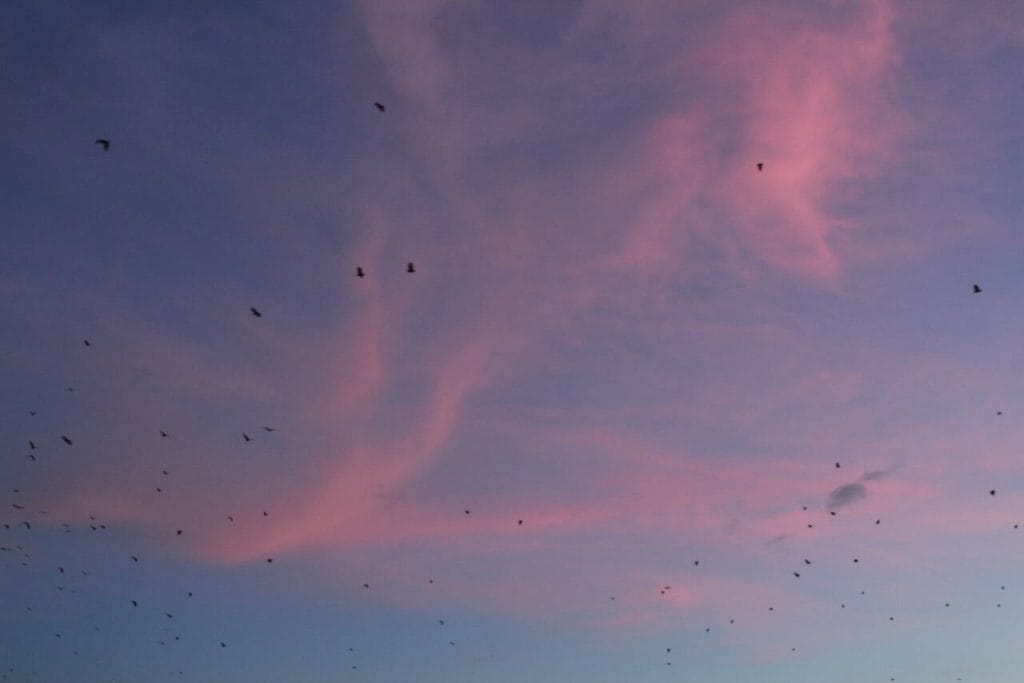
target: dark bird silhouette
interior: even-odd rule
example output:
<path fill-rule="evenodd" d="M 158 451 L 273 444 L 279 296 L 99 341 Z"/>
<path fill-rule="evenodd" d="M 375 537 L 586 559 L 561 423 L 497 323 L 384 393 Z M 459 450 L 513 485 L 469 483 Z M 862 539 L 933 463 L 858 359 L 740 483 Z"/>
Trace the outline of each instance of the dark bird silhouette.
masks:
<path fill-rule="evenodd" d="M 66 436 L 62 435 L 62 440 L 68 445 L 72 445 L 73 443 L 71 439 L 70 439 Z"/>
<path fill-rule="evenodd" d="M 982 291 L 981 287 L 977 284 L 973 284 L 973 293 L 981 293 Z"/>
<path fill-rule="evenodd" d="M 175 534 L 179 536 L 183 534 L 183 530 L 182 529 L 178 529 Z"/>
<path fill-rule="evenodd" d="M 138 606 L 138 602 L 135 600 L 130 600 L 131 603 L 133 607 L 137 607 Z"/>
<path fill-rule="evenodd" d="M 31 440 L 30 439 L 29 444 L 31 450 L 35 450 L 36 448 L 36 447 L 33 441 Z"/>
<path fill-rule="evenodd" d="M 268 426 L 264 426 L 263 429 L 268 432 L 275 432 L 277 428 L 273 428 Z"/>
<path fill-rule="evenodd" d="M 763 171 L 764 164 L 760 162 L 756 164 L 756 166 L 758 171 Z"/>
<path fill-rule="evenodd" d="M 362 278 L 366 276 L 362 267 L 357 267 L 357 274 L 356 272 L 357 277 Z"/>
<path fill-rule="evenodd" d="M 258 318 L 262 317 L 262 313 L 256 308 L 251 306 L 250 310 L 253 315 Z"/>
<path fill-rule="evenodd" d="M 83 342 L 86 347 L 90 347 L 91 345 L 91 344 L 88 339 L 83 339 Z"/>
<path fill-rule="evenodd" d="M 812 564 L 810 560 L 808 559 L 804 559 L 804 563 L 807 565 L 811 565 Z"/>
<path fill-rule="evenodd" d="M 996 494 L 996 490 L 994 489 L 989 491 L 991 496 L 995 496 Z"/>
<path fill-rule="evenodd" d="M 379 112 L 384 113 L 386 110 L 385 105 L 379 102 L 374 101 L 374 105 L 375 107 Z"/>
<path fill-rule="evenodd" d="M 407 264 L 407 268 L 406 272 L 409 273 L 416 273 L 415 269 L 414 264 L 413 262 L 408 262 Z"/>
<path fill-rule="evenodd" d="M 266 561 L 268 564 L 273 562 L 273 558 L 267 558 Z"/>
<path fill-rule="evenodd" d="M 137 563 L 139 562 L 139 558 L 136 556 L 133 555 L 129 557 L 131 558 L 133 562 Z"/>
<path fill-rule="evenodd" d="M 246 442 L 250 442 L 252 439 L 245 433 L 242 434 L 245 441 Z"/>
<path fill-rule="evenodd" d="M 838 462 L 835 463 L 835 468 L 839 469 L 840 467 L 840 463 Z"/>
<path fill-rule="evenodd" d="M 159 431 L 161 438 L 167 438 L 169 435 L 165 431 L 161 430 Z"/>
<path fill-rule="evenodd" d="M 104 151 L 109 151 L 110 145 L 110 141 L 106 139 L 96 139 L 93 144 L 98 144 L 102 146 Z"/>
<path fill-rule="evenodd" d="M 524 522 L 521 518 L 519 521 L 518 519 L 518 525 L 521 526 L 522 526 Z"/>

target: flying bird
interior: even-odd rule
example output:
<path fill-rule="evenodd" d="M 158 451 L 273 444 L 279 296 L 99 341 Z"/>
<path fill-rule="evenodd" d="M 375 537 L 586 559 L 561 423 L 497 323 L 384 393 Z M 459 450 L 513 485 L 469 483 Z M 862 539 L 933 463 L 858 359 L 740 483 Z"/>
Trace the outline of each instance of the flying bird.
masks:
<path fill-rule="evenodd" d="M 93 144 L 98 144 L 102 146 L 104 151 L 108 151 L 110 147 L 110 141 L 106 139 L 96 139 Z"/>
<path fill-rule="evenodd" d="M 756 166 L 758 171 L 763 171 L 764 164 L 760 162 L 756 164 Z"/>
<path fill-rule="evenodd" d="M 362 267 L 357 267 L 357 274 L 356 272 L 357 277 L 362 278 L 366 276 Z"/>
<path fill-rule="evenodd" d="M 61 437 L 64 442 L 68 445 L 72 445 L 73 444 L 72 440 L 67 437 L 67 436 L 62 435 Z"/>
<path fill-rule="evenodd" d="M 268 432 L 272 432 L 276 431 L 276 428 L 271 427 L 267 426 L 264 426 L 263 429 Z"/>
<path fill-rule="evenodd" d="M 165 431 L 161 430 L 159 431 L 161 438 L 167 438 L 169 435 Z"/>
<path fill-rule="evenodd" d="M 87 339 L 83 339 L 83 342 L 86 347 L 90 347 L 91 345 L 90 341 Z"/>
<path fill-rule="evenodd" d="M 982 291 L 981 287 L 977 284 L 973 284 L 973 293 L 978 294 L 976 293 L 981 293 Z"/>
<path fill-rule="evenodd" d="M 374 101 L 374 105 L 375 107 L 379 112 L 384 113 L 386 110 L 385 105 L 379 102 Z"/>
<path fill-rule="evenodd" d="M 35 450 L 36 448 L 34 441 L 30 440 L 29 443 L 30 448 L 31 450 Z"/>
<path fill-rule="evenodd" d="M 242 434 L 245 441 L 245 442 L 249 442 L 252 440 L 250 436 L 245 433 Z"/>
<path fill-rule="evenodd" d="M 414 264 L 413 262 L 409 262 L 408 261 L 406 273 L 416 273 L 415 269 Z"/>
<path fill-rule="evenodd" d="M 256 318 L 262 317 L 262 313 L 256 308 L 254 307 L 250 307 L 250 310 L 253 316 L 258 317 Z"/>

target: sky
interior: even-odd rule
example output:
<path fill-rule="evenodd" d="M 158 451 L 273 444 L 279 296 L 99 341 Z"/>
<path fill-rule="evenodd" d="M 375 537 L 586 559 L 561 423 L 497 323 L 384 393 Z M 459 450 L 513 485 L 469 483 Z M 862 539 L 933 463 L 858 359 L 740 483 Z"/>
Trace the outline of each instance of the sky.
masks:
<path fill-rule="evenodd" d="M 830 683 L 1016 682 L 1024 665 L 1024 443 L 1021 174 L 1024 169 L 1024 5 L 1007 1 L 475 1 L 228 3 L 13 1 L 0 24 L 0 548 L 0 677 L 5 681 L 268 683 L 363 681 Z"/>

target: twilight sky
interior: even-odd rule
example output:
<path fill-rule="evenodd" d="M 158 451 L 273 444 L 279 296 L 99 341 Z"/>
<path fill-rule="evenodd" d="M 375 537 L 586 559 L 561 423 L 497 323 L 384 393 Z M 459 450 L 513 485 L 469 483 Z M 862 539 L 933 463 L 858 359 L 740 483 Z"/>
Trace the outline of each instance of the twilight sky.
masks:
<path fill-rule="evenodd" d="M 1024 5 L 1013 2 L 636 1 L 238 3 L 14 2 L 0 21 L 0 442 L 0 675 L 12 682 L 501 682 L 1016 683 L 1024 666 L 1024 321 L 1020 177 L 1024 168 Z"/>

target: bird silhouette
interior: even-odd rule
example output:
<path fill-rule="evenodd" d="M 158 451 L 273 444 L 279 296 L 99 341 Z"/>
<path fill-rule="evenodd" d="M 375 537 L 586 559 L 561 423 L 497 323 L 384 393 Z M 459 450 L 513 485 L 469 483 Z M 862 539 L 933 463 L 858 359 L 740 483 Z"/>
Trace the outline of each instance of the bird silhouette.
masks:
<path fill-rule="evenodd" d="M 90 347 L 91 345 L 90 341 L 87 339 L 83 339 L 83 342 L 86 347 Z"/>
<path fill-rule="evenodd" d="M 159 431 L 161 438 L 167 438 L 169 435 L 165 431 L 161 430 Z"/>
<path fill-rule="evenodd" d="M 357 267 L 357 271 L 356 273 L 357 277 L 362 278 L 366 276 L 362 267 Z"/>
<path fill-rule="evenodd" d="M 386 110 L 385 105 L 379 102 L 374 101 L 374 104 L 375 108 L 383 114 Z"/>
<path fill-rule="evenodd" d="M 242 434 L 245 441 L 245 442 L 249 442 L 252 440 L 250 436 L 245 433 Z"/>
<path fill-rule="evenodd" d="M 981 293 L 982 291 L 981 287 L 977 284 L 973 284 L 973 293 Z"/>
<path fill-rule="evenodd" d="M 756 166 L 758 171 L 763 171 L 764 164 L 760 162 L 756 164 Z"/>
<path fill-rule="evenodd" d="M 102 146 L 104 151 L 108 151 L 110 147 L 110 141 L 106 139 L 96 139 L 93 144 L 98 144 Z"/>
<path fill-rule="evenodd" d="M 415 269 L 414 264 L 413 262 L 409 262 L 408 261 L 406 273 L 416 273 Z"/>
<path fill-rule="evenodd" d="M 258 317 L 256 318 L 262 317 L 262 313 L 256 308 L 254 307 L 250 307 L 250 310 L 253 316 Z"/>
<path fill-rule="evenodd" d="M 73 443 L 71 439 L 66 436 L 62 435 L 61 437 L 64 442 L 68 445 L 73 445 Z"/>

